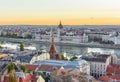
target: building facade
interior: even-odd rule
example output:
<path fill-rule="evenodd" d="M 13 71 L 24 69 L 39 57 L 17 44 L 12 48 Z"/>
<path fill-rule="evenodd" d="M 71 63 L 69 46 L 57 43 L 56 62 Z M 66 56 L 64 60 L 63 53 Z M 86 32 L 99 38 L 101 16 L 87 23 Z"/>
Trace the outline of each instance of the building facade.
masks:
<path fill-rule="evenodd" d="M 88 41 L 88 35 L 87 35 L 84 33 L 78 34 L 75 32 L 68 32 L 64 31 L 63 25 L 62 25 L 60 21 L 60 24 L 59 24 L 57 29 L 54 35 L 55 35 L 55 42 L 60 42 L 73 43 L 87 43 Z M 35 36 L 35 40 L 38 41 L 49 41 L 50 42 L 51 33 L 46 34 L 48 33 L 44 34 L 41 35 L 40 33 L 36 33 Z"/>
<path fill-rule="evenodd" d="M 38 61 L 42 60 L 46 60 L 50 59 L 50 54 L 47 52 L 40 51 L 38 52 L 33 54 L 25 55 L 22 56 L 22 55 L 17 56 L 16 61 L 23 63 L 30 63 L 31 64 Z"/>
<path fill-rule="evenodd" d="M 115 34 L 110 34 L 102 35 L 102 41 L 111 41 L 115 44 L 120 44 L 120 36 L 118 32 L 113 33 Z"/>
<path fill-rule="evenodd" d="M 84 59 L 90 63 L 90 74 L 95 77 L 98 78 L 101 76 L 106 75 L 106 71 L 107 67 L 111 62 L 111 55 L 101 54 L 97 55 L 99 54 L 92 54 L 92 56 L 89 56 L 89 55 L 85 57 L 82 58 Z"/>

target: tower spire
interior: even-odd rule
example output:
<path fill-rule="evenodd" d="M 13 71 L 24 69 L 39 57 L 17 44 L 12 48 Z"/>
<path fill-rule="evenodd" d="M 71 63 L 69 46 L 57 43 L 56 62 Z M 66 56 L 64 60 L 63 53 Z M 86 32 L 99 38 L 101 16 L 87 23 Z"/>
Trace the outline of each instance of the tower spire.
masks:
<path fill-rule="evenodd" d="M 60 26 L 61 24 L 61 19 L 60 21 Z"/>
<path fill-rule="evenodd" d="M 54 34 L 52 32 L 52 45 L 54 45 Z"/>
<path fill-rule="evenodd" d="M 54 34 L 51 29 L 51 44 L 49 52 L 50 55 L 50 59 L 53 59 L 58 60 L 56 59 L 60 60 L 61 59 L 61 55 L 58 53 L 57 52 L 55 47 L 54 38 Z"/>
<path fill-rule="evenodd" d="M 59 29 L 63 29 L 63 27 L 60 19 L 60 22 L 58 26 Z"/>
<path fill-rule="evenodd" d="M 54 33 L 52 31 L 51 40 L 51 46 L 49 52 L 50 53 L 56 53 L 55 45 L 54 40 Z"/>

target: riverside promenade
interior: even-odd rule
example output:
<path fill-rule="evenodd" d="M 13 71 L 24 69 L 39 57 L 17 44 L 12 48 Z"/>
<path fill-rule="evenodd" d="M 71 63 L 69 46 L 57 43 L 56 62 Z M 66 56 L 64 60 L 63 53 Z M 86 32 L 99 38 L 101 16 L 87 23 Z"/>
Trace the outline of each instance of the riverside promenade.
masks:
<path fill-rule="evenodd" d="M 102 44 L 88 43 L 80 43 L 66 42 L 61 41 L 59 42 L 55 42 L 56 45 L 62 45 L 60 46 L 64 45 L 67 46 L 72 46 L 85 47 L 90 47 L 103 48 L 116 49 L 120 49 L 120 45 L 116 45 L 112 44 L 113 45 L 109 44 Z M 12 42 L 25 43 L 36 43 L 40 44 L 38 43 L 50 44 L 50 41 L 46 41 L 40 40 L 42 41 L 37 41 L 34 39 L 22 39 L 14 38 L 10 38 L 0 37 L 0 41 Z"/>

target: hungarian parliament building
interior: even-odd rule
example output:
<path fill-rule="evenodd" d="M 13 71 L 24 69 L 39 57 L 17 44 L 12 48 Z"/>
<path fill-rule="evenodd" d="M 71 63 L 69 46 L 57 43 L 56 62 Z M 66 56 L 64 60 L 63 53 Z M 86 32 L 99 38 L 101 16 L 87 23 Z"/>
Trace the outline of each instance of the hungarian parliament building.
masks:
<path fill-rule="evenodd" d="M 51 40 L 51 34 L 54 33 L 54 36 L 55 42 L 69 43 L 87 43 L 88 41 L 88 35 L 84 34 L 86 33 L 77 34 L 74 32 L 68 32 L 64 31 L 64 28 L 62 24 L 61 25 L 61 21 L 57 28 L 57 32 L 52 31 L 52 30 L 47 34 L 36 33 L 35 36 L 35 40 L 38 41 L 45 41 L 50 42 Z"/>

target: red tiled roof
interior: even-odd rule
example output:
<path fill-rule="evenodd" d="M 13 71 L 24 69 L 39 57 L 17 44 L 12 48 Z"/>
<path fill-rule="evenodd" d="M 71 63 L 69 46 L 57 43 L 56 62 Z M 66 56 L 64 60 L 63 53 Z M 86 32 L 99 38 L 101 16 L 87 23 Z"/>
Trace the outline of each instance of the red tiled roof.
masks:
<path fill-rule="evenodd" d="M 25 78 L 20 77 L 20 79 L 18 76 L 19 82 L 37 82 L 38 77 L 37 79 L 36 75 L 32 74 L 28 74 L 25 76 Z M 8 82 L 9 79 L 8 78 L 10 77 L 6 76 L 4 78 L 4 82 Z"/>
<path fill-rule="evenodd" d="M 32 82 L 37 82 L 38 78 L 39 77 L 35 77 L 37 76 L 33 74 L 32 77 Z"/>
<path fill-rule="evenodd" d="M 33 70 L 34 70 L 39 66 L 35 65 L 25 65 L 26 69 Z"/>
<path fill-rule="evenodd" d="M 109 82 L 110 79 L 119 80 L 120 80 L 120 76 L 102 76 L 98 79 L 101 80 L 103 82 Z"/>
<path fill-rule="evenodd" d="M 107 73 L 111 73 L 120 74 L 120 65 L 115 64 L 111 64 L 107 66 L 107 70 L 106 71 Z"/>
<path fill-rule="evenodd" d="M 38 71 L 43 71 L 52 72 L 60 68 L 60 66 L 56 66 L 48 65 L 41 65 L 38 69 L 40 70 Z"/>

